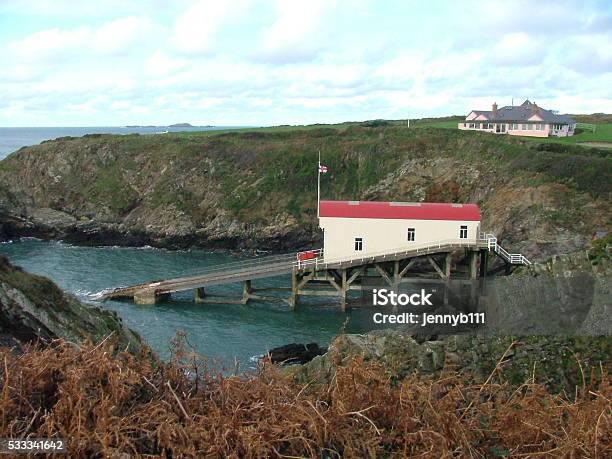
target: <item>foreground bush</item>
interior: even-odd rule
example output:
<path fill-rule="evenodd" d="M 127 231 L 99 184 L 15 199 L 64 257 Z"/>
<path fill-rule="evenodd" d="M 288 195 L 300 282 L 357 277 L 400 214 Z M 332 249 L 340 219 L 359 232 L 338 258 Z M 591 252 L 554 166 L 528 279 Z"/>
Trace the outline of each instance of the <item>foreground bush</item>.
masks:
<path fill-rule="evenodd" d="M 150 455 L 170 457 L 266 457 L 270 456 L 293 457 L 484 457 L 608 457 L 612 454 L 610 400 L 612 393 L 607 375 L 598 387 L 589 387 L 588 377 L 571 397 L 548 393 L 543 387 L 527 382 L 518 387 L 504 383 L 500 365 L 483 385 L 470 385 L 451 371 L 434 380 L 413 374 L 399 385 L 392 384 L 382 368 L 354 360 L 346 367 L 338 369 L 331 383 L 322 385 L 298 385 L 274 366 L 264 365 L 253 376 L 229 377 L 215 373 L 179 346 L 171 363 L 163 364 L 125 354 L 114 356 L 108 344 L 80 348 L 59 341 L 53 348 L 28 348 L 23 355 L 16 355 L 7 349 L 0 350 L 0 437 L 62 437 L 69 440 L 70 457 L 122 457 Z"/>

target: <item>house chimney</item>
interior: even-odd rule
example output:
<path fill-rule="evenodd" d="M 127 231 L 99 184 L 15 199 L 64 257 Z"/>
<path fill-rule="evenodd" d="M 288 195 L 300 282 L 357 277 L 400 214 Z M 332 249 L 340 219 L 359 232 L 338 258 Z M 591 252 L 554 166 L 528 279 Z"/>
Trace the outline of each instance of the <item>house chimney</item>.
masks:
<path fill-rule="evenodd" d="M 538 114 L 540 113 L 540 109 L 534 101 L 531 105 L 531 111 L 533 115 Z"/>
<path fill-rule="evenodd" d="M 497 118 L 497 107 L 498 107 L 496 102 L 494 102 L 492 106 L 492 116 L 493 118 Z"/>

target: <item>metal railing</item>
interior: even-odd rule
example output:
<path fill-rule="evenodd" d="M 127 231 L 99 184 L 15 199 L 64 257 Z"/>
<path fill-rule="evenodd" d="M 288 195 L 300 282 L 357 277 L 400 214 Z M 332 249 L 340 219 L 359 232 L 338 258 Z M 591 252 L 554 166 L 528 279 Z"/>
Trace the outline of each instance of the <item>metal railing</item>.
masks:
<path fill-rule="evenodd" d="M 403 256 L 419 256 L 438 252 L 450 249 L 470 247 L 485 247 L 489 250 L 495 252 L 508 262 L 512 264 L 531 265 L 530 261 L 521 254 L 511 254 L 498 244 L 497 238 L 493 234 L 487 233 L 480 233 L 478 239 L 450 239 L 440 240 L 435 243 L 412 244 L 382 251 L 365 253 L 355 257 L 346 256 L 332 257 L 325 257 L 323 249 L 314 249 L 309 251 L 259 257 L 227 263 L 222 263 L 194 272 L 188 273 L 178 278 L 149 282 L 134 286 L 114 289 L 108 292 L 141 288 L 162 288 L 176 289 L 207 277 L 206 282 L 224 281 L 247 276 L 268 273 L 276 275 L 285 272 L 314 268 L 315 271 L 336 267 L 349 266 L 378 261 L 393 260 Z M 314 254 L 314 258 L 306 259 L 301 259 L 300 254 Z"/>
<path fill-rule="evenodd" d="M 486 241 L 488 249 L 494 251 L 502 257 L 503 259 L 512 264 L 517 264 L 530 265 L 532 264 L 526 257 L 519 253 L 510 253 L 498 244 L 497 238 L 491 233 L 481 233 L 480 238 Z"/>
<path fill-rule="evenodd" d="M 479 244 L 480 240 L 458 239 L 448 239 L 438 241 L 435 243 L 427 243 L 408 246 L 403 246 L 382 251 L 365 253 L 355 257 L 339 256 L 341 257 L 325 257 L 323 251 L 321 251 L 321 256 L 314 259 L 294 263 L 294 268 L 301 269 L 314 266 L 316 270 L 321 269 L 325 269 L 330 266 L 341 266 L 346 263 L 354 264 L 356 262 L 366 263 L 367 261 L 391 259 L 403 255 L 413 254 L 417 255 L 430 253 L 438 251 L 443 248 L 455 248 L 472 247 Z"/>
<path fill-rule="evenodd" d="M 294 263 L 294 267 L 298 269 L 303 269 L 314 265 L 315 270 L 321 269 L 325 269 L 329 266 L 340 266 L 344 263 L 366 262 L 367 260 L 382 259 L 388 258 L 392 259 L 398 256 L 412 253 L 416 255 L 427 252 L 428 253 L 445 248 L 451 248 L 472 247 L 475 245 L 486 244 L 487 248 L 494 251 L 511 264 L 520 264 L 529 265 L 532 263 L 520 253 L 511 254 L 498 244 L 497 239 L 492 233 L 480 233 L 476 241 L 467 239 L 447 239 L 438 241 L 434 244 L 430 243 L 399 247 L 394 249 L 376 252 L 367 253 L 357 257 L 346 257 L 346 256 L 331 258 L 324 256 L 323 250 L 318 251 L 322 255 L 314 259 Z"/>

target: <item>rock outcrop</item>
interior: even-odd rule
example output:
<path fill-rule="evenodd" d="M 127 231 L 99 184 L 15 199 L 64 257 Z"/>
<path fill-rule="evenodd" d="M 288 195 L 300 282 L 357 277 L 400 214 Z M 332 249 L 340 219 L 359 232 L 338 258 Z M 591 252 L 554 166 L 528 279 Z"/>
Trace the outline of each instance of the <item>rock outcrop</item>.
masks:
<path fill-rule="evenodd" d="M 300 344 L 298 343 L 292 343 L 271 349 L 266 357 L 273 363 L 277 363 L 282 365 L 299 364 L 307 363 L 317 356 L 325 354 L 327 348 L 320 347 L 317 343 Z"/>
<path fill-rule="evenodd" d="M 144 344 L 138 334 L 125 326 L 114 312 L 82 303 L 71 295 L 63 292 L 49 279 L 28 273 L 12 265 L 6 257 L 0 255 L 0 341 L 3 345 L 20 347 L 24 343 L 37 342 L 44 344 L 60 338 L 77 344 L 89 340 L 95 343 L 105 339 L 115 343 L 117 350 L 126 350 L 135 354 L 144 349 Z"/>
<path fill-rule="evenodd" d="M 426 375 L 439 376 L 444 369 L 454 369 L 476 383 L 483 383 L 499 364 L 503 372 L 505 380 L 513 384 L 521 384 L 535 378 L 535 382 L 541 383 L 556 391 L 564 389 L 573 394 L 576 385 L 584 384 L 582 377 L 599 379 L 602 369 L 609 372 L 612 359 L 612 342 L 608 336 L 594 337 L 528 336 L 524 337 L 493 337 L 458 335 L 420 342 L 412 336 L 398 331 L 385 330 L 371 332 L 363 335 L 347 334 L 338 336 L 331 344 L 327 353 L 303 365 L 288 367 L 286 371 L 303 383 L 330 381 L 338 367 L 344 366 L 354 358 L 360 358 L 367 362 L 375 362 L 383 366 L 393 379 L 400 380 L 414 372 Z"/>
<path fill-rule="evenodd" d="M 286 250 L 320 243 L 321 235 L 316 223 L 316 153 L 320 148 L 329 171 L 322 183 L 322 194 L 329 199 L 360 199 L 406 201 L 477 202 L 482 208 L 483 228 L 496 234 L 503 246 L 537 260 L 586 248 L 594 232 L 610 230 L 612 159 L 597 150 L 565 145 L 541 144 L 505 136 L 439 129 L 410 129 L 385 123 L 381 125 L 271 132 L 167 134 L 163 136 L 101 135 L 58 139 L 18 150 L 0 163 L 0 237 L 38 236 L 87 245 L 148 245 L 171 248 L 187 247 Z"/>

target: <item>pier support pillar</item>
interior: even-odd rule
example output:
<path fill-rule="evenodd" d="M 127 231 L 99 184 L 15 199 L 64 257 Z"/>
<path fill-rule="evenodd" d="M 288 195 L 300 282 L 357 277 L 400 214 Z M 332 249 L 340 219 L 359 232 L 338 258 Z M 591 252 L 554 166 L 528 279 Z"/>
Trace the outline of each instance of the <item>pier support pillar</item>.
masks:
<path fill-rule="evenodd" d="M 291 280 L 291 293 L 288 302 L 290 309 L 294 310 L 297 306 L 299 296 L 298 293 L 298 275 L 296 271 L 292 271 Z"/>
<path fill-rule="evenodd" d="M 206 295 L 203 287 L 199 287 L 201 288 L 196 288 L 194 291 L 194 301 L 197 303 L 202 303 Z"/>
<path fill-rule="evenodd" d="M 142 290 L 134 294 L 134 303 L 137 304 L 146 305 L 155 304 L 157 300 L 156 293 L 155 295 L 155 290 Z"/>
<path fill-rule="evenodd" d="M 342 311 L 345 311 L 347 306 L 347 292 L 348 288 L 347 275 L 347 270 L 342 268 L 341 273 L 341 283 L 340 288 L 341 286 L 340 299 L 340 304 Z"/>
<path fill-rule="evenodd" d="M 252 295 L 253 289 L 252 290 L 251 280 L 247 280 L 243 282 L 243 296 L 242 300 L 244 304 L 246 304 Z"/>
<path fill-rule="evenodd" d="M 480 253 L 480 272 L 479 274 L 481 278 L 485 278 L 487 273 L 488 255 L 488 251 L 486 250 L 481 250 Z"/>
<path fill-rule="evenodd" d="M 469 273 L 470 279 L 476 279 L 478 276 L 477 264 L 478 260 L 478 252 L 471 250 L 473 251 L 469 251 L 469 256 L 468 254 L 469 262 Z"/>
<path fill-rule="evenodd" d="M 451 275 L 452 255 L 452 254 L 453 253 L 450 252 L 446 253 L 445 258 L 444 269 L 445 269 L 444 273 L 446 280 L 450 280 Z"/>

